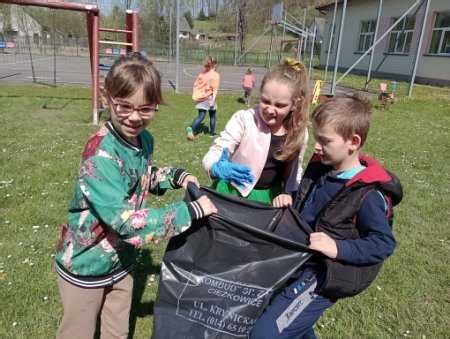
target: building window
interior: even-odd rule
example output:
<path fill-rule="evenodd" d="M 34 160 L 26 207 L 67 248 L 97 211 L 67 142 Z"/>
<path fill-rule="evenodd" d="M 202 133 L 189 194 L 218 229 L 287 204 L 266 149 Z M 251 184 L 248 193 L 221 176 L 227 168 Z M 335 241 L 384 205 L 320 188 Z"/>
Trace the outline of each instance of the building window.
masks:
<path fill-rule="evenodd" d="M 405 17 L 394 27 L 390 34 L 388 50 L 388 53 L 408 54 L 410 50 L 411 43 L 414 30 L 415 21 L 415 17 Z M 394 22 L 398 20 L 398 17 L 393 19 Z"/>
<path fill-rule="evenodd" d="M 450 55 L 450 11 L 445 12 L 441 12 L 436 15 L 435 24 L 433 29 L 432 38 L 429 51 L 430 54 Z"/>
<path fill-rule="evenodd" d="M 374 36 L 376 24 L 376 20 L 370 20 L 366 21 L 361 21 L 361 25 L 357 50 L 357 52 L 364 52 L 368 50 L 370 48 L 374 41 Z"/>

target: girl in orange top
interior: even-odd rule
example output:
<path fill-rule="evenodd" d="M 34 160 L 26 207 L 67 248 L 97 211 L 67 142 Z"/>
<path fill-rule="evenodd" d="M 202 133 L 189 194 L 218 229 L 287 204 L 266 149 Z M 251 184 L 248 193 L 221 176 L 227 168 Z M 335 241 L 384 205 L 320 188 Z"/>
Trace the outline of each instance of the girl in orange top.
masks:
<path fill-rule="evenodd" d="M 196 105 L 195 107 L 198 111 L 198 115 L 187 129 L 187 140 L 194 140 L 194 133 L 198 131 L 198 128 L 206 116 L 206 111 L 209 111 L 210 123 L 210 127 L 209 132 L 211 136 L 215 135 L 216 116 L 217 108 L 216 99 L 219 87 L 220 79 L 220 74 L 216 71 L 217 65 L 217 60 L 210 56 L 205 59 L 203 65 L 203 69 L 194 82 L 192 99 L 193 99 Z"/>

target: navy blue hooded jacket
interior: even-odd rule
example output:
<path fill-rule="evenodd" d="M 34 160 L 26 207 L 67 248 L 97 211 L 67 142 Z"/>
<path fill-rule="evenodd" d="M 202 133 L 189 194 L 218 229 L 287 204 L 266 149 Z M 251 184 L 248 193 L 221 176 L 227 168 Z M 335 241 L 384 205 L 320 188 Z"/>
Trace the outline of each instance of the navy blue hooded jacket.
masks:
<path fill-rule="evenodd" d="M 395 245 L 395 239 L 392 233 L 392 206 L 400 202 L 402 198 L 402 189 L 400 183 L 396 177 L 387 171 L 375 160 L 367 156 L 360 156 L 360 162 L 366 167 L 350 179 L 341 179 L 332 167 L 322 164 L 319 156 L 314 156 L 308 165 L 298 191 L 294 206 L 315 232 L 324 232 L 336 241 L 338 252 L 336 259 L 322 258 L 326 266 L 325 284 L 333 287 L 322 294 L 334 299 L 357 294 L 367 287 L 375 278 L 383 261 L 394 252 Z"/>

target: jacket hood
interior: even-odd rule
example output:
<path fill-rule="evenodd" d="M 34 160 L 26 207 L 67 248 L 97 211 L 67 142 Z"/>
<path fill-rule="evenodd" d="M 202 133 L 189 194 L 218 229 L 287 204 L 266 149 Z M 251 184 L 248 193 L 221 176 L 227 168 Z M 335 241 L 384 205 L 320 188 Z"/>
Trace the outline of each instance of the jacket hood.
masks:
<path fill-rule="evenodd" d="M 369 184 L 377 183 L 381 191 L 391 199 L 393 207 L 394 206 L 400 203 L 403 197 L 403 191 L 402 186 L 399 179 L 392 173 L 387 170 L 376 160 L 367 155 L 361 154 L 359 158 L 361 163 L 367 167 L 351 179 L 346 185 L 350 185 L 356 182 L 361 182 Z"/>
<path fill-rule="evenodd" d="M 349 186 L 359 182 L 366 184 L 376 184 L 381 191 L 391 199 L 393 207 L 394 206 L 400 203 L 403 197 L 403 190 L 399 179 L 392 173 L 387 170 L 376 160 L 370 156 L 361 154 L 359 158 L 360 161 L 366 168 L 360 172 L 347 182 L 345 186 Z M 314 155 L 311 161 L 320 161 L 321 157 L 318 155 Z"/>

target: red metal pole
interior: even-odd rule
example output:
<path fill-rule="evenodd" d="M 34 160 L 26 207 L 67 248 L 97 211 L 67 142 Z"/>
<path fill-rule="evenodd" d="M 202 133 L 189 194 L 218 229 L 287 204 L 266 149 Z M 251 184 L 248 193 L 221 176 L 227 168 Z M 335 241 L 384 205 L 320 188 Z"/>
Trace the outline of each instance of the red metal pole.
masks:
<path fill-rule="evenodd" d="M 99 15 L 96 13 L 87 13 L 87 20 L 88 32 L 90 55 L 90 60 L 92 83 L 92 102 L 93 120 L 93 124 L 98 125 L 98 113 L 99 91 L 99 54 L 98 56 L 99 48 Z"/>
<path fill-rule="evenodd" d="M 126 42 L 128 43 L 132 43 L 132 38 L 133 34 L 132 27 L 132 13 L 134 13 L 130 10 L 126 10 L 126 30 L 130 32 L 126 34 Z M 129 53 L 133 50 L 132 49 L 131 47 L 127 47 L 127 53 Z"/>
<path fill-rule="evenodd" d="M 128 53 L 132 51 L 134 52 L 138 52 L 139 51 L 138 40 L 138 19 L 137 12 L 132 11 L 127 9 L 126 14 L 126 30 L 132 32 L 126 34 L 126 39 L 127 43 L 132 43 L 132 48 L 128 47 L 127 50 Z"/>
<path fill-rule="evenodd" d="M 87 12 L 86 17 L 87 31 L 88 39 L 89 57 L 91 73 L 91 78 L 92 80 L 93 69 L 92 50 L 92 40 L 93 36 L 92 31 L 92 16 L 89 12 L 88 14 Z"/>
<path fill-rule="evenodd" d="M 93 53 L 92 57 L 93 61 L 93 91 L 92 95 L 93 105 L 93 124 L 98 125 L 98 114 L 99 92 L 99 33 L 99 13 L 94 13 L 93 16 L 93 29 L 92 27 L 93 35 L 92 44 Z"/>
<path fill-rule="evenodd" d="M 133 24 L 132 28 L 133 34 L 132 40 L 133 46 L 133 51 L 138 53 L 139 49 L 138 28 L 138 14 L 137 12 L 133 12 Z"/>
<path fill-rule="evenodd" d="M 21 5 L 22 6 L 34 6 L 50 8 L 86 12 L 87 14 L 87 24 L 89 44 L 92 85 L 92 99 L 93 121 L 94 124 L 98 124 L 98 114 L 99 92 L 99 12 L 99 8 L 94 5 L 87 5 L 76 3 L 64 2 L 61 0 L 0 0 L 0 3 Z"/>

